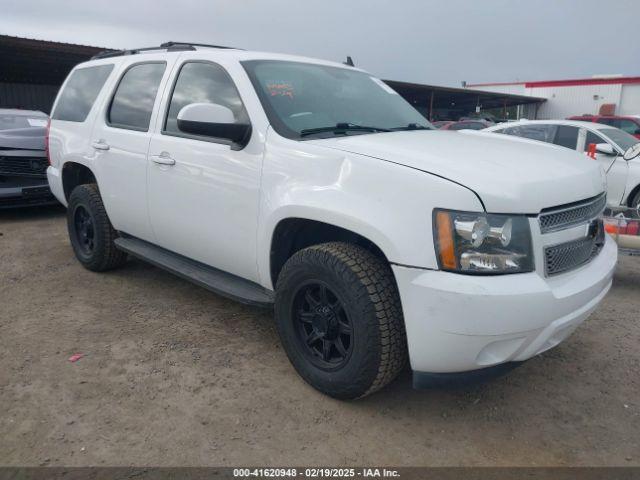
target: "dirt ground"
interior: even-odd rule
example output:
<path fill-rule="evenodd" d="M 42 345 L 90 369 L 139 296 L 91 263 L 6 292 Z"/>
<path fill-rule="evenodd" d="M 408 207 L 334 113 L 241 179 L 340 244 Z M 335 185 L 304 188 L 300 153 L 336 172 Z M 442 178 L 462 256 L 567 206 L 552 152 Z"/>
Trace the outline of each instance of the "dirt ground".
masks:
<path fill-rule="evenodd" d="M 271 312 L 239 305 L 148 265 L 132 260 L 123 269 L 101 275 L 84 270 L 74 257 L 68 242 L 63 209 L 50 208 L 0 213 L 0 465 L 155 465 L 159 466 L 232 465 L 439 465 L 640 465 L 640 258 L 621 257 L 612 292 L 587 322 L 565 343 L 513 371 L 510 375 L 481 386 L 455 391 L 413 391 L 409 370 L 385 390 L 363 400 L 347 403 L 321 396 L 298 377 L 280 347 Z M 86 354 L 77 363 L 67 361 L 74 352 Z"/>

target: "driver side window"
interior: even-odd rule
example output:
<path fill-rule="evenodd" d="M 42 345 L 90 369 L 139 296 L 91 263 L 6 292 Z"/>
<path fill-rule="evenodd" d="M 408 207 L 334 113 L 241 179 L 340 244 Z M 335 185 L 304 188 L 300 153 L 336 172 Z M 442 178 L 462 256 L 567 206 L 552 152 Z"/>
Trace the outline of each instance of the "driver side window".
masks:
<path fill-rule="evenodd" d="M 174 86 L 163 130 L 164 134 L 183 136 L 184 134 L 177 128 L 177 115 L 183 107 L 195 103 L 210 103 L 222 105 L 230 109 L 234 115 L 235 123 L 249 123 L 248 115 L 233 81 L 224 68 L 216 64 L 205 62 L 186 62 L 181 68 Z"/>

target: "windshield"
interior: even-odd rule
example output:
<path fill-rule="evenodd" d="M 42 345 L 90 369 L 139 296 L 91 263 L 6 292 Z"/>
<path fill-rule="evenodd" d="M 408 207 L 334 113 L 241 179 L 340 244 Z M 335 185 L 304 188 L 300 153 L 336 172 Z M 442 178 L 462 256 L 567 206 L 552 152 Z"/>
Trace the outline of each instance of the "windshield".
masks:
<path fill-rule="evenodd" d="M 242 62 L 256 90 L 271 124 L 280 135 L 293 139 L 310 138 L 325 138 L 338 135 L 348 135 L 367 134 L 389 130 L 433 128 L 427 120 L 398 94 L 382 81 L 368 74 L 351 69 L 296 62 L 267 60 Z"/>
<path fill-rule="evenodd" d="M 640 140 L 636 138 L 630 134 L 624 131 L 617 128 L 605 128 L 598 131 L 605 135 L 609 138 L 621 148 L 624 152 L 634 145 L 640 142 Z"/>
<path fill-rule="evenodd" d="M 39 116 L 36 114 L 29 116 L 22 114 L 21 115 L 0 113 L 0 131 L 6 130 L 35 127 L 45 127 L 47 124 L 47 118 L 44 116 Z"/>

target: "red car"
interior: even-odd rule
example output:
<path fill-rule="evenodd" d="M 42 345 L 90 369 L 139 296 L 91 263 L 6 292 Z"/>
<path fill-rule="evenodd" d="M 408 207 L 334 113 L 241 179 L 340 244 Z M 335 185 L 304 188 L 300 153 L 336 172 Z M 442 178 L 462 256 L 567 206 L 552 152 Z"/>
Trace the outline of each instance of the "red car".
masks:
<path fill-rule="evenodd" d="M 640 116 L 628 115 L 630 116 L 619 116 L 587 115 L 582 116 L 577 116 L 569 117 L 568 120 L 575 120 L 599 123 L 609 125 L 620 129 L 640 139 Z"/>

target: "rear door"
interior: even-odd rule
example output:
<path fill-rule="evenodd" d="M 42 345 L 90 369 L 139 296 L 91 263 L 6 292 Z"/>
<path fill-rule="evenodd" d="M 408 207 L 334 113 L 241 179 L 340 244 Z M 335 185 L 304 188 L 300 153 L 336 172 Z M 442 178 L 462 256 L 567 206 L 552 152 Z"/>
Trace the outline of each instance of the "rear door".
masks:
<path fill-rule="evenodd" d="M 159 94 L 167 81 L 175 57 L 157 54 L 143 54 L 137 62 L 128 64 L 122 68 L 112 93 L 105 100 L 101 114 L 97 119 L 92 133 L 91 142 L 96 158 L 94 163 L 97 173 L 101 195 L 110 219 L 116 229 L 152 242 L 154 237 L 150 224 L 147 203 L 147 154 L 151 135 L 150 126 L 157 115 L 159 100 Z"/>

